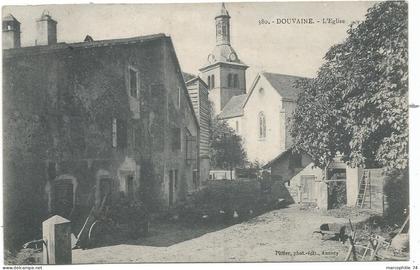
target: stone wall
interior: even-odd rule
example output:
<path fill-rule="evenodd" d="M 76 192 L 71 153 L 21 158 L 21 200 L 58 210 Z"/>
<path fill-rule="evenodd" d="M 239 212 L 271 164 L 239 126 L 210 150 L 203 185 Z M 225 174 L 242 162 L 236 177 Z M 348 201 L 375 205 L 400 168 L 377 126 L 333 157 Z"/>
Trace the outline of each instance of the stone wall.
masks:
<path fill-rule="evenodd" d="M 70 219 L 76 232 L 92 206 L 100 201 L 98 190 L 100 178 L 111 178 L 112 197 L 115 201 L 120 194 L 128 191 L 127 177 L 133 177 L 134 198 L 146 202 L 150 208 L 157 210 L 168 206 L 168 189 L 165 184 L 171 167 L 175 166 L 179 170 L 178 199 L 182 199 L 192 182 L 192 171 L 198 167 L 198 154 L 187 162 L 186 155 L 185 130 L 188 129 L 192 136 L 197 136 L 199 128 L 194 115 L 171 42 L 169 38 L 161 38 L 145 42 L 110 46 L 67 47 L 55 50 L 41 50 L 36 47 L 4 51 L 3 75 L 4 125 L 4 204 L 5 244 L 8 249 L 39 237 L 40 222 L 53 213 L 51 205 L 52 187 L 64 177 L 70 177 L 76 183 L 74 205 Z M 113 144 L 112 119 L 125 120 L 126 143 L 116 148 Z M 130 98 L 128 67 L 134 67 L 138 72 L 139 80 L 138 99 Z M 183 131 L 181 148 L 177 151 L 171 150 L 172 132 L 174 125 Z M 179 87 L 181 91 L 180 105 L 177 98 Z M 196 142 L 192 147 L 199 148 Z"/>

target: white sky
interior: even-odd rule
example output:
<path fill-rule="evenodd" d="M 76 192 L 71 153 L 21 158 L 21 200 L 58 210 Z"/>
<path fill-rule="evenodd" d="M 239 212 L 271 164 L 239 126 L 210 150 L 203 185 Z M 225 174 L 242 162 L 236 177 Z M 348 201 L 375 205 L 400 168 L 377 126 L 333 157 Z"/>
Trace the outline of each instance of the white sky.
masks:
<path fill-rule="evenodd" d="M 266 3 L 225 3 L 231 17 L 231 43 L 242 61 L 250 66 L 247 73 L 247 83 L 249 87 L 257 72 L 262 70 L 293 75 L 313 77 L 322 62 L 322 58 L 330 46 L 344 40 L 350 21 L 362 20 L 367 10 L 375 2 L 354 1 L 350 2 L 288 2 Z M 11 12 L 21 22 L 22 46 L 34 45 L 35 35 L 35 22 L 44 10 L 48 10 L 50 14 L 58 23 L 58 42 L 81 42 L 88 33 L 96 40 L 130 37 L 158 33 L 171 35 L 182 69 L 186 72 L 197 74 L 199 68 L 206 63 L 207 56 L 212 50 L 215 44 L 215 32 L 214 17 L 221 5 L 217 3 L 201 3 L 197 4 L 104 4 L 29 6 L 3 6 L 3 16 Z M 300 25 L 259 25 L 259 19 L 296 18 L 311 17 L 315 19 L 330 18 L 338 18 L 344 20 L 345 24 L 330 25 L 326 24 Z"/>

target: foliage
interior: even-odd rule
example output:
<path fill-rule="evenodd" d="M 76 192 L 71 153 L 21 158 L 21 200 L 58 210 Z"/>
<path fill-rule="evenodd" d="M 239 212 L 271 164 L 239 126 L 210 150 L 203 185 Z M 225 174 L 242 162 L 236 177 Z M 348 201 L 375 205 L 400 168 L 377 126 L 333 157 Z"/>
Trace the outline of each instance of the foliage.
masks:
<path fill-rule="evenodd" d="M 380 166 L 400 170 L 408 167 L 408 41 L 407 2 L 388 1 L 376 4 L 368 10 L 365 21 L 350 26 L 347 39 L 342 43 L 331 47 L 324 57 L 325 62 L 319 70 L 316 78 L 304 80 L 297 83 L 303 91 L 299 96 L 296 109 L 291 121 L 291 133 L 294 138 L 294 148 L 299 152 L 306 152 L 312 157 L 316 165 L 323 169 L 337 153 L 342 154 L 342 159 L 351 165 Z"/>
<path fill-rule="evenodd" d="M 211 182 L 204 188 L 193 194 L 188 202 L 184 205 L 180 205 L 177 210 L 181 219 L 190 222 L 210 221 L 218 223 L 219 222 L 232 222 L 235 210 L 240 219 L 246 219 L 259 212 L 264 206 L 261 204 L 264 202 L 261 197 L 260 186 L 257 181 L 224 181 L 220 180 Z"/>
<path fill-rule="evenodd" d="M 399 224 L 401 225 L 404 221 L 409 211 L 409 176 L 408 169 L 401 172 L 394 171 L 385 177 L 384 192 L 386 196 L 387 207 L 386 211 L 384 215 L 386 221 L 391 225 L 395 224 Z"/>
<path fill-rule="evenodd" d="M 237 166 L 243 166 L 246 161 L 246 154 L 243 148 L 242 143 L 242 138 L 238 135 L 237 135 L 233 129 L 229 127 L 227 123 L 223 120 L 215 119 L 212 123 L 210 133 L 210 158 L 211 164 L 213 168 L 220 168 L 227 169 L 231 170 Z"/>
<path fill-rule="evenodd" d="M 34 249 L 28 249 L 22 249 L 15 254 L 7 250 L 5 250 L 4 255 L 4 263 L 7 265 L 30 265 L 42 263 L 39 261 L 37 261 L 37 257 L 40 261 L 41 257 L 42 251 L 38 251 Z"/>

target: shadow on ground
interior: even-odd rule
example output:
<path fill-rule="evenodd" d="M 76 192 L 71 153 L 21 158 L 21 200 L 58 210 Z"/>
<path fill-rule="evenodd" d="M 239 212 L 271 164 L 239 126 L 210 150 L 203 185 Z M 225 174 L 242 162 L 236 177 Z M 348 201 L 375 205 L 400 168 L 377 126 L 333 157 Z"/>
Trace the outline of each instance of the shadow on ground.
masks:
<path fill-rule="evenodd" d="M 134 239 L 123 232 L 118 232 L 115 234 L 104 237 L 101 242 L 96 244 L 93 248 L 117 245 L 132 245 L 158 247 L 169 247 L 176 244 L 203 236 L 203 235 L 225 229 L 239 223 L 253 223 L 257 217 L 271 211 L 270 209 L 252 217 L 244 220 L 232 220 L 228 222 L 221 222 L 217 223 L 213 222 L 191 223 L 176 221 L 169 221 L 155 220 L 150 223 L 149 231 L 147 235 L 139 237 L 138 239 Z M 288 208 L 287 205 L 281 208 Z"/>
<path fill-rule="evenodd" d="M 161 223 L 159 224 L 154 224 L 152 228 L 150 228 L 149 233 L 146 237 L 142 237 L 136 240 L 127 240 L 125 244 L 138 245 L 161 247 L 168 247 L 181 242 L 187 241 L 192 239 L 197 238 L 205 234 L 221 230 L 234 224 L 194 224 L 172 223 Z"/>

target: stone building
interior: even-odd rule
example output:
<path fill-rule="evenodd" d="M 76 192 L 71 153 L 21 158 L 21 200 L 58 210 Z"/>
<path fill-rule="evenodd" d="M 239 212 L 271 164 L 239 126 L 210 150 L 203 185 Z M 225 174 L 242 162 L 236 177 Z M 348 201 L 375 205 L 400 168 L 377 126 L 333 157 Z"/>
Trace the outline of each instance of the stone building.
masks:
<path fill-rule="evenodd" d="M 70 43 L 57 42 L 56 23 L 49 14 L 43 14 L 37 22 L 36 46 L 20 47 L 20 24 L 12 15 L 6 16 L 3 22 L 3 90 L 4 200 L 4 222 L 6 247 L 39 237 L 42 220 L 53 214 L 59 214 L 71 220 L 76 232 L 92 207 L 99 204 L 104 196 L 109 195 L 114 202 L 123 194 L 131 201 L 142 200 L 152 211 L 172 206 L 198 188 L 199 154 L 198 136 L 200 127 L 194 111 L 170 37 L 160 34 L 131 38 L 95 41 L 89 36 L 84 42 Z"/>

